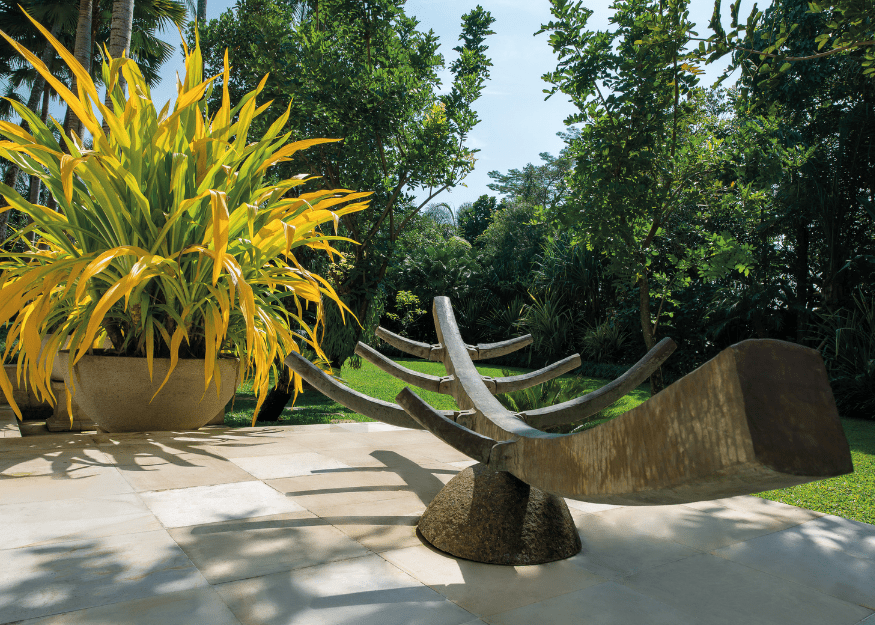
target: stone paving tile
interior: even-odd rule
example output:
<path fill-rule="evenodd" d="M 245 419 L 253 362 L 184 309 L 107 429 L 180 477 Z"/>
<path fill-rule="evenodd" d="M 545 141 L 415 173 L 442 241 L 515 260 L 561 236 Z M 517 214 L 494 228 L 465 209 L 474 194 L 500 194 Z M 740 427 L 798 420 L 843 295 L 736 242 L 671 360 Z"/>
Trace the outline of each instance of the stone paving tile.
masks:
<path fill-rule="evenodd" d="M 359 422 L 355 423 L 345 423 L 335 424 L 339 427 L 345 430 L 358 433 L 367 432 L 408 431 L 408 428 L 403 428 L 401 427 L 379 422 Z"/>
<path fill-rule="evenodd" d="M 637 531 L 628 529 L 618 532 L 615 525 L 607 523 L 596 514 L 586 514 L 572 509 L 571 512 L 581 538 L 582 546 L 581 553 L 574 558 L 576 564 L 602 577 L 609 579 L 618 579 L 635 573 L 639 571 L 683 559 L 702 552 L 672 540 L 654 537 Z"/>
<path fill-rule="evenodd" d="M 309 432 L 302 432 L 297 434 L 294 438 L 295 443 L 299 444 L 311 451 L 316 451 L 355 448 L 373 448 L 372 444 L 364 436 L 338 428 L 336 431 L 329 430 L 325 431 Z"/>
<path fill-rule="evenodd" d="M 166 489 L 174 489 L 251 481 L 253 476 L 227 459 L 215 457 L 206 453 L 175 453 L 163 452 L 157 453 L 151 448 L 141 451 L 133 447 L 125 450 L 115 449 L 106 453 L 118 463 L 117 467 L 126 481 L 138 492 Z"/>
<path fill-rule="evenodd" d="M 381 556 L 462 607 L 480 617 L 503 612 L 604 582 L 603 578 L 584 569 L 571 559 L 533 566 L 496 566 L 455 558 L 426 545 L 381 552 Z"/>
<path fill-rule="evenodd" d="M 676 562 L 645 570 L 622 580 L 622 584 L 640 593 L 654 598 L 692 616 L 697 622 L 712 625 L 785 625 L 789 623 L 796 625 L 833 625 L 856 624 L 872 611 L 819 592 L 809 587 L 785 580 L 709 554 L 701 554 Z"/>
<path fill-rule="evenodd" d="M 306 447 L 299 444 L 291 437 L 230 437 L 223 437 L 214 444 L 209 445 L 203 448 L 210 453 L 229 459 L 236 458 L 243 458 L 285 454 L 300 454 L 308 451 Z"/>
<path fill-rule="evenodd" d="M 240 623 L 212 588 L 199 588 L 192 590 L 158 595 L 142 599 L 121 602 L 103 606 L 70 612 L 59 615 L 22 621 L 17 625 L 119 625 L 127 623 L 141 625 L 240 625 Z"/>
<path fill-rule="evenodd" d="M 447 463 L 455 467 L 457 467 L 461 470 L 478 464 L 478 461 L 474 460 L 465 460 L 467 461 L 462 461 Z"/>
<path fill-rule="evenodd" d="M 0 527 L 4 528 L 6 534 L 0 549 L 9 549 L 43 543 L 76 540 L 106 536 L 131 534 L 162 529 L 162 525 L 135 493 L 63 499 L 58 500 L 8 504 L 0 504 Z"/>
<path fill-rule="evenodd" d="M 364 441 L 369 445 L 375 448 L 390 449 L 413 446 L 431 445 L 453 449 L 426 430 L 399 429 L 394 431 L 374 432 L 366 433 L 361 435 Z"/>
<path fill-rule="evenodd" d="M 752 512 L 792 522 L 801 523 L 823 516 L 824 513 L 809 510 L 790 505 L 753 496 L 740 496 L 736 497 L 716 500 L 690 503 L 684 505 L 704 511 L 716 511 L 720 508 L 728 508 L 745 512 Z"/>
<path fill-rule="evenodd" d="M 240 519 L 303 511 L 303 507 L 258 480 L 160 491 L 144 492 L 139 495 L 164 526 L 169 528 L 189 526 Z"/>
<path fill-rule="evenodd" d="M 62 500 L 72 498 L 88 498 L 98 496 L 132 493 L 133 489 L 116 468 L 110 467 L 84 467 L 68 474 L 33 476 L 12 474 L 0 477 L 0 501 L 4 504 Z"/>
<path fill-rule="evenodd" d="M 27 452 L 38 453 L 49 450 L 58 450 L 81 449 L 87 447 L 94 447 L 93 433 L 58 433 L 38 436 L 30 436 L 22 438 L 17 437 L 0 439 L 0 453 L 12 452 L 17 453 Z"/>
<path fill-rule="evenodd" d="M 470 622 L 474 616 L 377 556 L 364 557 L 214 586 L 216 590 L 243 625 L 323 625 L 337 623 L 368 625 L 422 624 L 427 625 L 460 625 Z"/>
<path fill-rule="evenodd" d="M 3 565 L 0 569 L 0 623 L 6 623 L 169 593 L 207 586 L 207 582 L 164 529 L 127 536 L 114 536 L 48 544 L 2 551 Z"/>
<path fill-rule="evenodd" d="M 608 504 L 602 504 L 579 501 L 571 499 L 565 499 L 566 503 L 571 510 L 576 510 L 585 513 L 591 514 L 619 508 L 620 506 Z"/>
<path fill-rule="evenodd" d="M 855 557 L 875 560 L 875 525 L 855 521 L 831 515 L 824 515 L 799 527 L 799 531 L 805 538 L 818 546 L 840 550 Z"/>
<path fill-rule="evenodd" d="M 404 496 L 373 502 L 345 505 L 329 508 L 318 508 L 312 511 L 339 529 L 345 534 L 375 552 L 423 544 L 416 534 L 416 526 L 426 507 L 415 494 L 410 493 Z"/>
<path fill-rule="evenodd" d="M 863 605 L 875 610 L 875 559 L 856 557 L 847 551 L 812 541 L 808 535 L 806 524 L 798 526 L 714 551 L 716 555 L 787 580 L 793 581 L 846 601 Z"/>
<path fill-rule="evenodd" d="M 530 625 L 534 623 L 542 623 L 594 625 L 698 625 L 702 623 L 668 605 L 614 582 L 605 582 L 513 610 L 485 617 L 484 620 L 492 625 Z"/>
<path fill-rule="evenodd" d="M 752 512 L 744 512 L 722 507 L 706 512 L 682 505 L 669 506 L 629 506 L 596 513 L 605 521 L 615 526 L 618 532 L 630 529 L 659 538 L 670 539 L 694 548 L 706 551 L 722 547 L 770 533 L 798 524 L 798 522 Z"/>
<path fill-rule="evenodd" d="M 409 445 L 399 446 L 396 450 L 400 453 L 409 452 L 412 456 L 410 457 L 420 456 L 443 463 L 461 462 L 469 460 L 471 458 L 465 455 L 433 437 L 433 442 L 416 445 Z"/>
<path fill-rule="evenodd" d="M 365 466 L 351 466 L 345 469 L 328 469 L 315 472 L 312 480 L 304 480 L 305 476 L 291 479 L 302 480 L 302 487 L 277 480 L 269 480 L 270 484 L 284 492 L 295 492 L 302 496 L 310 496 L 304 491 L 309 488 L 332 489 L 352 488 L 352 498 L 349 503 L 375 500 L 397 496 L 389 493 L 396 491 L 407 491 L 415 493 L 423 504 L 428 504 L 450 479 L 457 474 L 457 468 L 434 462 L 424 466 L 411 461 L 405 457 L 388 450 L 374 450 L 368 457 L 375 461 L 375 465 Z M 301 504 L 307 506 L 332 507 L 346 501 L 331 497 L 331 489 Z M 378 488 L 369 491 L 367 487 L 372 485 Z M 342 491 L 334 490 L 338 494 Z"/>
<path fill-rule="evenodd" d="M 367 555 L 371 552 L 322 519 L 308 512 L 295 512 L 285 514 L 172 529 L 170 534 L 211 584 L 233 581 Z"/>
<path fill-rule="evenodd" d="M 103 453 L 94 449 L 81 448 L 83 449 L 48 451 L 37 454 L 30 452 L 12 452 L 0 453 L 0 479 L 7 477 L 18 477 L 53 476 L 61 478 L 73 478 L 83 473 L 83 469 L 112 467 L 112 461 Z"/>
<path fill-rule="evenodd" d="M 249 457 L 236 457 L 229 460 L 257 478 L 262 479 L 271 479 L 310 475 L 328 469 L 345 469 L 351 467 L 333 458 L 317 453 L 308 452 L 279 455 L 269 455 Z"/>
<path fill-rule="evenodd" d="M 297 503 L 309 509 L 324 509 L 343 505 L 372 502 L 397 497 L 405 497 L 407 493 L 414 492 L 414 488 L 394 471 L 341 471 L 264 481 L 271 487 L 291 498 Z M 443 482 L 434 478 L 441 487 Z"/>

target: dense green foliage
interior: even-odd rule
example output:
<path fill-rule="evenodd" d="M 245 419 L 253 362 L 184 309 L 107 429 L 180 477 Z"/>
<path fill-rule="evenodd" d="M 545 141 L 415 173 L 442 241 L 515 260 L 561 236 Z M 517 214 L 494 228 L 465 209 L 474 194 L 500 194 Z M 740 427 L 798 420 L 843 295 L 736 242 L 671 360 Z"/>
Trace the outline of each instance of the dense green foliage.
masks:
<path fill-rule="evenodd" d="M 559 57 L 557 70 L 544 77 L 580 107 L 561 154 L 505 173 L 489 172 L 501 199 L 484 196 L 460 209 L 457 229 L 423 219 L 413 223 L 413 231 L 445 242 L 443 254 L 474 270 L 461 294 L 458 285 L 393 281 L 389 288 L 416 292 L 424 309 L 433 295 L 451 295 L 466 341 L 485 342 L 531 332 L 536 342 L 527 352 L 507 357 L 504 362 L 536 366 L 580 352 L 590 368 L 608 366 L 617 371 L 641 357 L 647 346 L 668 335 L 680 346 L 663 369 L 667 382 L 692 370 L 729 345 L 750 338 L 777 338 L 818 348 L 825 359 L 842 415 L 875 418 L 875 334 L 872 323 L 875 271 L 875 90 L 863 70 L 863 47 L 795 63 L 781 72 L 761 71 L 761 59 L 740 53 L 741 79 L 731 90 L 708 89 L 697 82 L 708 51 L 695 47 L 695 25 L 689 23 L 684 2 L 617 1 L 611 28 L 602 33 L 586 29 L 587 11 L 581 4 L 554 0 L 554 21 L 543 27 Z M 774 3 L 759 27 L 742 32 L 750 48 L 761 46 L 775 33 L 768 26 L 784 21 L 798 26 L 780 42 L 785 54 L 802 57 L 816 53 L 818 35 L 829 30 L 829 13 L 812 12 L 802 0 Z M 403 329 L 418 340 L 435 340 L 429 314 Z M 405 263 L 422 256 L 414 233 L 403 241 Z M 473 245 L 465 249 L 451 242 L 460 235 Z"/>

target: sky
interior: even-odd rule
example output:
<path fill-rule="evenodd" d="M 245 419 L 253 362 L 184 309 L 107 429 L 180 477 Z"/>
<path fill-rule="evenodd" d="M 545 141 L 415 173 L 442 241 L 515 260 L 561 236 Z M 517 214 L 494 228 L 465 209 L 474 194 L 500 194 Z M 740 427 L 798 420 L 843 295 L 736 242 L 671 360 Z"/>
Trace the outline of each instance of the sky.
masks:
<path fill-rule="evenodd" d="M 468 145 L 479 150 L 475 168 L 459 186 L 436 197 L 434 201 L 445 201 L 454 209 L 466 202 L 472 202 L 483 194 L 498 195 L 486 186 L 493 181 L 486 174 L 494 170 L 505 173 L 511 169 L 520 169 L 528 163 L 540 164 L 540 152 L 558 154 L 564 144 L 556 133 L 567 130 L 562 120 L 577 111 L 564 94 L 558 93 L 545 101 L 544 89 L 550 86 L 540 77 L 555 68 L 556 59 L 548 43 L 548 33 L 533 36 L 551 17 L 549 0 L 479 0 L 479 4 L 496 18 L 492 28 L 495 33 L 486 39 L 487 55 L 492 59 L 491 77 L 475 107 L 481 120 L 469 136 Z M 478 4 L 473 0 L 408 0 L 404 11 L 420 20 L 420 30 L 433 30 L 441 42 L 441 49 L 447 68 L 458 54 L 451 50 L 457 45 L 461 27 L 461 16 Z M 151 93 L 159 109 L 175 92 L 174 74 L 183 72 L 181 55 L 172 62 L 168 62 L 161 71 L 165 77 L 161 85 Z M 707 25 L 714 7 L 711 0 L 691 0 L 690 19 L 700 27 L 699 34 L 707 37 Z M 603 30 L 608 27 L 608 3 L 603 0 L 590 0 L 589 5 L 595 12 L 588 22 L 588 28 Z M 207 19 L 215 18 L 234 5 L 235 0 L 207 0 Z M 705 85 L 717 78 L 723 66 L 707 68 Z M 441 77 L 446 90 L 452 76 L 447 69 Z M 175 43 L 178 36 L 175 31 L 164 36 L 167 41 Z M 424 200 L 428 193 L 417 193 Z"/>

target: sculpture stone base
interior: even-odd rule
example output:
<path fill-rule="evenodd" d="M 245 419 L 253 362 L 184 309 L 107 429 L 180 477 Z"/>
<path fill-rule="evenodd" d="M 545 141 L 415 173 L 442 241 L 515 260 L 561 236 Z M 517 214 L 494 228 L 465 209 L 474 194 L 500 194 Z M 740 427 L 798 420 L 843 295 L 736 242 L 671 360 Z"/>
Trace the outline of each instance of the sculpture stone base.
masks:
<path fill-rule="evenodd" d="M 546 563 L 574 556 L 581 551 L 581 542 L 572 518 L 564 500 L 529 486 L 506 472 L 496 472 L 479 463 L 464 470 L 455 477 L 438 493 L 421 518 L 418 528 L 423 537 L 436 548 L 455 556 L 483 563 L 510 565 L 526 565 Z"/>

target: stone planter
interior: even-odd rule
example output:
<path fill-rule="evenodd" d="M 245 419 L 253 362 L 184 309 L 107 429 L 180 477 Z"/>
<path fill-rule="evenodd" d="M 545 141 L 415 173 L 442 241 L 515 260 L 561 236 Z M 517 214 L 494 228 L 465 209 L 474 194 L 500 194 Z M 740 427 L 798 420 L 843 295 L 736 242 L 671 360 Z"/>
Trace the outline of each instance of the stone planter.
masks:
<path fill-rule="evenodd" d="M 52 414 L 52 407 L 50 403 L 40 400 L 32 389 L 20 384 L 17 377 L 17 364 L 3 364 L 3 366 L 6 374 L 12 385 L 12 392 L 13 398 L 21 411 L 24 419 L 29 420 L 45 418 Z M 6 397 L 0 392 L 0 404 L 7 405 Z"/>
<path fill-rule="evenodd" d="M 218 366 L 222 381 L 221 394 L 217 397 L 215 379 L 204 394 L 204 361 L 195 359 L 187 360 L 180 359 L 171 377 L 156 397 L 152 399 L 165 377 L 170 365 L 169 359 L 155 359 L 153 366 L 153 377 L 150 382 L 145 358 L 124 357 L 102 354 L 95 350 L 95 354 L 83 357 L 72 369 L 64 367 L 65 384 L 73 391 L 75 399 L 82 411 L 90 417 L 98 427 L 107 432 L 193 430 L 205 425 L 221 411 L 233 395 L 239 380 L 239 362 L 235 359 L 221 359 Z"/>

